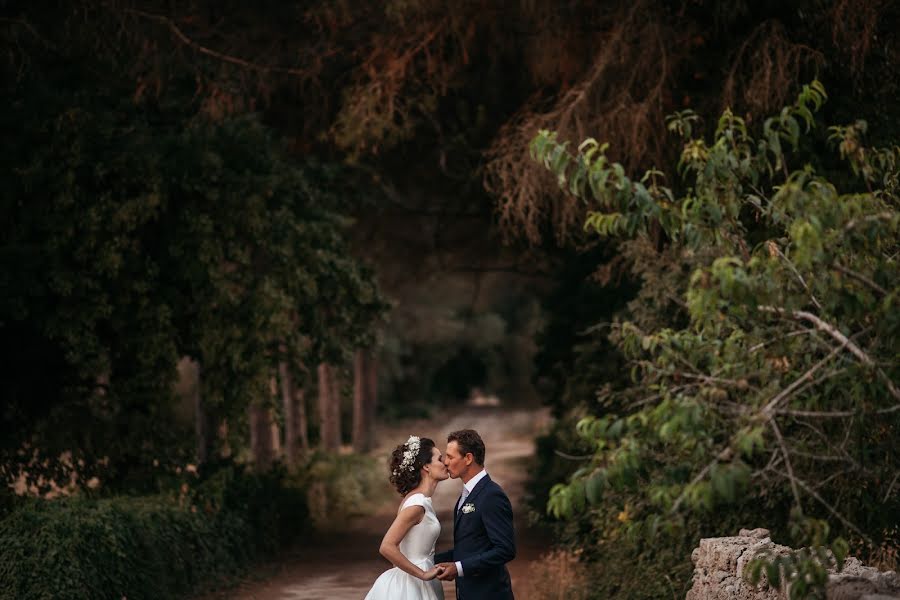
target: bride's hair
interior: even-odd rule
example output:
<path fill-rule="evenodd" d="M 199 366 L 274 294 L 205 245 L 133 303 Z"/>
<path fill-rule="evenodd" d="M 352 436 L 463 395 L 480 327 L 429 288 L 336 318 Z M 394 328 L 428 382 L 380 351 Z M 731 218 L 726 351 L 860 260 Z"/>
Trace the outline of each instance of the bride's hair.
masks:
<path fill-rule="evenodd" d="M 408 442 L 397 446 L 390 457 L 389 466 L 391 474 L 390 481 L 401 495 L 405 495 L 421 482 L 421 468 L 426 464 L 430 463 L 432 458 L 432 450 L 435 446 L 434 441 L 428 438 L 417 438 L 417 444 Z"/>

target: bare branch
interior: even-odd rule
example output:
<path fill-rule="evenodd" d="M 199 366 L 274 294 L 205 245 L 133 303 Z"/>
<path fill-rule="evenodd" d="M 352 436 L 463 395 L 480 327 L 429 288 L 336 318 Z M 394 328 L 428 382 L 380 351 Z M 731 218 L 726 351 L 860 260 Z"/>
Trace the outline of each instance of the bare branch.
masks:
<path fill-rule="evenodd" d="M 895 399 L 900 400 L 900 392 L 889 378 L 863 350 L 835 327 L 813 314 L 806 311 L 789 311 L 783 308 L 768 306 L 759 306 L 758 310 L 777 314 L 812 323 L 819 329 L 841 343 L 841 348 L 845 347 L 865 365 L 874 369 L 885 384 L 891 394 Z M 891 407 L 888 411 L 900 410 L 900 406 Z"/>
<path fill-rule="evenodd" d="M 633 402 L 627 407 L 630 409 L 638 408 L 659 399 L 663 396 L 663 393 L 659 393 Z M 676 386 L 665 391 L 668 393 L 673 393 L 694 387 L 695 387 L 695 384 Z"/>
<path fill-rule="evenodd" d="M 820 304 L 810 289 L 805 280 L 796 268 L 792 261 L 788 259 L 777 245 L 772 241 L 769 246 L 788 266 L 794 274 L 808 294 L 813 303 L 820 311 L 822 308 Z"/>
<path fill-rule="evenodd" d="M 812 375 L 824 365 L 831 360 L 842 350 L 843 345 L 834 349 L 826 356 L 804 373 L 778 394 L 763 408 L 762 413 L 767 416 L 771 415 L 772 413 L 781 402 L 791 396 L 793 392 L 807 382 L 812 381 Z"/>
<path fill-rule="evenodd" d="M 854 411 L 809 411 L 785 409 L 781 409 L 774 411 L 777 414 L 802 417 L 823 418 L 842 418 L 855 415 Z"/>
<path fill-rule="evenodd" d="M 50 50 L 57 51 L 57 46 L 50 41 L 38 32 L 32 24 L 23 18 L 14 19 L 3 17 L 0 18 L 0 22 L 16 25 L 20 25 L 29 31 L 29 33 L 43 45 Z"/>
<path fill-rule="evenodd" d="M 852 459 L 846 456 L 825 455 L 815 454 L 795 449 L 790 450 L 794 455 L 813 460 L 825 462 L 852 462 Z"/>
<path fill-rule="evenodd" d="M 262 65 L 240 58 L 219 52 L 202 45 L 185 34 L 172 19 L 166 16 L 150 13 L 136 9 L 123 9 L 128 13 L 163 24 L 184 44 L 192 48 L 199 53 L 215 58 L 221 61 L 255 71 L 266 73 L 282 73 L 300 76 L 304 76 L 308 73 L 301 69 L 266 65 Z"/>
<path fill-rule="evenodd" d="M 845 267 L 839 263 L 834 264 L 835 269 L 842 273 L 867 285 L 874 290 L 883 295 L 887 295 L 889 292 L 868 277 L 862 274 Z"/>
<path fill-rule="evenodd" d="M 803 480 L 796 479 L 796 483 L 821 504 L 834 516 L 850 529 L 854 531 L 870 544 L 871 539 L 855 525 L 845 517 L 826 501 L 813 489 Z M 787 477 L 787 474 L 776 471 L 784 477 Z"/>
<path fill-rule="evenodd" d="M 883 502 L 886 503 L 890 497 L 891 492 L 898 479 L 900 476 L 900 472 L 895 474 L 895 475 L 889 486 L 884 497 Z"/>
<path fill-rule="evenodd" d="M 801 335 L 807 335 L 814 334 L 817 330 L 810 328 L 805 328 L 801 330 L 790 332 L 786 335 L 759 343 L 749 348 L 748 352 L 753 353 L 760 349 L 764 348 L 766 346 L 781 340 Z"/>
<path fill-rule="evenodd" d="M 707 383 L 718 384 L 739 389 L 758 388 L 745 380 L 735 380 L 715 377 L 698 373 L 697 374 L 681 372 L 666 373 L 672 376 L 701 381 Z"/>
<path fill-rule="evenodd" d="M 773 430 L 783 455 L 792 490 L 798 510 L 802 510 L 802 506 L 798 489 L 797 488 L 797 479 L 795 476 L 790 460 L 788 450 L 776 421 L 770 418 L 769 423 Z"/>

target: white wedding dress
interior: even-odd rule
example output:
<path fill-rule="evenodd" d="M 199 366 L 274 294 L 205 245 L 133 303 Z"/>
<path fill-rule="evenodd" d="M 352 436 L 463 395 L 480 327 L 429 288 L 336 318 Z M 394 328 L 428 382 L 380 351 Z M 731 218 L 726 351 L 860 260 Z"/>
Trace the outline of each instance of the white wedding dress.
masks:
<path fill-rule="evenodd" d="M 413 506 L 422 506 L 425 512 L 421 521 L 410 529 L 399 545 L 400 551 L 411 562 L 426 572 L 434 566 L 435 543 L 441 532 L 441 526 L 433 508 L 431 499 L 417 492 L 405 500 L 400 510 Z M 364 600 L 444 600 L 442 583 L 436 579 L 424 581 L 409 574 L 395 567 L 380 575 Z"/>

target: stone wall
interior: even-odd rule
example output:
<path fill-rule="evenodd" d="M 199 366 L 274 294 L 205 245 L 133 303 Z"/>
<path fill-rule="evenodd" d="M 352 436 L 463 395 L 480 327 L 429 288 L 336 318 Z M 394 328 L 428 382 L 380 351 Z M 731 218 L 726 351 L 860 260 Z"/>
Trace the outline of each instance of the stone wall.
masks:
<path fill-rule="evenodd" d="M 744 570 L 759 551 L 768 551 L 777 554 L 787 554 L 791 549 L 772 543 L 767 529 L 742 530 L 736 537 L 702 539 L 691 555 L 694 564 L 693 585 L 685 600 L 783 600 L 787 597 L 782 591 L 771 588 L 763 581 L 757 586 L 750 585 L 743 577 Z M 881 572 L 876 569 L 864 566 L 853 557 L 846 559 L 843 570 L 839 573 L 830 573 L 827 593 L 829 600 L 877 600 L 900 599 L 900 576 L 893 572 Z"/>

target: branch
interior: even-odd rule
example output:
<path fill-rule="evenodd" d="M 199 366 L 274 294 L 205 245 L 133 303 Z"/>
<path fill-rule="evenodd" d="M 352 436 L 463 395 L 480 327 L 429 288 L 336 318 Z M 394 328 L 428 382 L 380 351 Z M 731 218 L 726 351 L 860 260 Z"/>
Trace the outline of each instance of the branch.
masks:
<path fill-rule="evenodd" d="M 841 343 L 841 348 L 845 347 L 865 365 L 869 367 L 874 368 L 887 387 L 890 393 L 895 399 L 900 400 L 900 392 L 886 375 L 864 351 L 836 328 L 813 314 L 806 311 L 789 311 L 783 308 L 768 306 L 759 306 L 758 309 L 764 312 L 773 313 L 812 323 L 819 329 Z M 890 413 L 896 410 L 900 410 L 900 405 L 887 409 Z"/>
<path fill-rule="evenodd" d="M 867 285 L 884 296 L 888 294 L 887 290 L 886 290 L 871 279 L 866 276 L 845 267 L 839 263 L 835 263 L 834 268 L 840 272 Z"/>
<path fill-rule="evenodd" d="M 814 329 L 808 328 L 797 331 L 794 331 L 780 337 L 758 343 L 748 349 L 749 353 L 754 353 L 758 350 L 763 348 L 768 345 L 788 338 L 803 335 L 808 335 L 816 332 Z"/>
<path fill-rule="evenodd" d="M 264 73 L 275 72 L 300 76 L 304 76 L 308 73 L 302 69 L 263 65 L 216 51 L 202 45 L 186 35 L 171 18 L 163 15 L 158 15 L 135 9 L 123 9 L 128 13 L 163 24 L 183 43 L 200 53 L 237 66 Z"/>
<path fill-rule="evenodd" d="M 774 242 L 770 242 L 769 245 L 770 251 L 774 251 L 788 266 L 794 274 L 808 294 L 809 294 L 810 298 L 817 309 L 821 310 L 822 308 L 820 304 L 802 276 L 791 261 L 787 258 L 778 246 Z"/>
<path fill-rule="evenodd" d="M 801 487 L 815 499 L 819 502 L 834 516 L 848 527 L 854 531 L 870 544 L 872 540 L 857 527 L 820 496 L 817 492 L 808 486 L 803 480 L 797 479 L 796 483 Z M 787 475 L 776 470 L 776 472 L 783 476 Z"/>
<path fill-rule="evenodd" d="M 637 408 L 650 403 L 663 397 L 664 393 L 672 394 L 676 392 L 691 388 L 696 386 L 696 384 L 685 384 L 687 385 L 676 386 L 670 389 L 668 389 L 663 393 L 655 394 L 651 396 L 635 401 L 628 405 L 629 410 Z"/>
<path fill-rule="evenodd" d="M 845 347 L 842 345 L 834 349 L 826 356 L 795 380 L 787 387 L 778 394 L 763 408 L 762 413 L 767 416 L 771 415 L 779 403 L 789 397 L 794 391 L 812 378 L 812 375 L 833 358 Z"/>
<path fill-rule="evenodd" d="M 686 496 L 688 489 L 692 486 L 696 484 L 707 475 L 711 468 L 719 462 L 730 461 L 734 453 L 730 447 L 726 447 L 709 463 L 698 473 L 684 489 L 673 504 L 670 513 L 676 512 Z"/>
<path fill-rule="evenodd" d="M 739 380 L 727 379 L 701 374 L 696 374 L 676 371 L 665 374 L 672 376 L 701 381 L 707 383 L 718 384 L 743 390 L 751 388 L 758 389 L 757 386 L 751 384 L 745 380 Z"/>
<path fill-rule="evenodd" d="M 802 511 L 802 507 L 799 494 L 797 487 L 797 481 L 789 457 L 789 453 L 779 428 L 775 420 L 771 419 L 769 422 L 774 432 L 783 455 L 792 490 L 798 510 Z"/>
<path fill-rule="evenodd" d="M 799 410 L 781 409 L 774 411 L 777 414 L 781 414 L 791 416 L 805 417 L 822 418 L 841 418 L 855 415 L 855 411 L 807 411 Z"/>
<path fill-rule="evenodd" d="M 854 461 L 850 457 L 844 456 L 824 455 L 811 453 L 795 449 L 791 450 L 793 454 L 812 460 L 827 462 L 848 462 L 855 465 Z"/>
<path fill-rule="evenodd" d="M 564 459 L 569 460 L 577 461 L 584 460 L 588 460 L 594 457 L 594 455 L 583 455 L 579 456 L 568 454 L 559 450 L 555 449 L 554 453 Z"/>
<path fill-rule="evenodd" d="M 4 18 L 0 18 L 0 22 L 16 25 L 20 25 L 29 31 L 35 39 L 36 39 L 47 48 L 54 51 L 58 50 L 57 46 L 51 42 L 37 31 L 34 26 L 29 23 L 26 19 L 22 18 L 15 19 L 3 17 Z"/>
<path fill-rule="evenodd" d="M 888 487 L 887 491 L 883 500 L 883 503 L 886 503 L 890 497 L 890 494 L 900 475 L 900 472 L 898 472 L 893 479 Z"/>

